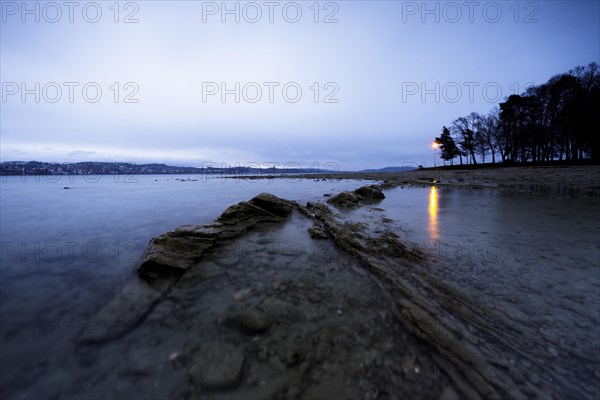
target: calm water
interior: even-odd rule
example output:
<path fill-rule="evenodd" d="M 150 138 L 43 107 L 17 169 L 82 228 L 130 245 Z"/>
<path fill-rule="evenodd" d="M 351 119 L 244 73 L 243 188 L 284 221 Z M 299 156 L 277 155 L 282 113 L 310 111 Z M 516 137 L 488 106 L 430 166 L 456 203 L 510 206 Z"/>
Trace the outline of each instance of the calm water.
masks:
<path fill-rule="evenodd" d="M 358 188 L 363 182 L 284 179 L 239 180 L 187 175 L 144 175 L 134 177 L 116 176 L 84 177 L 80 176 L 40 177 L 2 177 L 0 181 L 0 216 L 1 254 L 0 283 L 0 316 L 2 332 L 1 371 L 2 387 L 16 374 L 22 373 L 32 367 L 43 365 L 70 346 L 75 332 L 87 328 L 86 321 L 117 292 L 132 273 L 152 237 L 185 224 L 209 223 L 219 216 L 226 207 L 264 192 L 304 202 L 323 199 L 323 194 Z"/>
<path fill-rule="evenodd" d="M 293 179 L 242 181 L 187 176 L 137 176 L 134 180 L 104 176 L 93 182 L 80 177 L 62 177 L 54 179 L 10 177 L 2 179 L 0 188 L 1 252 L 0 285 L 0 315 L 2 334 L 0 396 L 21 373 L 41 373 L 68 352 L 79 329 L 87 329 L 86 321 L 117 292 L 131 274 L 152 237 L 181 225 L 211 222 L 228 206 L 265 191 L 303 203 L 323 199 L 323 194 L 358 188 L 366 182 L 302 180 Z M 466 287 L 474 288 L 487 295 L 500 307 L 510 309 L 513 319 L 538 325 L 551 344 L 570 339 L 584 344 L 580 351 L 598 352 L 600 300 L 600 205 L 597 198 L 579 199 L 544 196 L 528 197 L 495 191 L 440 188 L 387 190 L 385 200 L 375 206 L 343 213 L 346 217 L 366 220 L 380 213 L 391 219 L 390 225 L 403 240 L 435 257 L 442 275 Z"/>

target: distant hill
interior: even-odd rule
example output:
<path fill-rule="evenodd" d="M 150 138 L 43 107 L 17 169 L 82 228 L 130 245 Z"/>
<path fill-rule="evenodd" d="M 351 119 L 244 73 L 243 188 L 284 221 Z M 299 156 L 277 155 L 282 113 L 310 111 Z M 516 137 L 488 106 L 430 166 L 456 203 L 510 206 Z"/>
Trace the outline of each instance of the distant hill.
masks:
<path fill-rule="evenodd" d="M 417 169 L 416 167 L 408 166 L 389 166 L 391 167 L 387 167 L 378 169 L 367 169 L 359 171 L 360 172 L 405 172 Z"/>

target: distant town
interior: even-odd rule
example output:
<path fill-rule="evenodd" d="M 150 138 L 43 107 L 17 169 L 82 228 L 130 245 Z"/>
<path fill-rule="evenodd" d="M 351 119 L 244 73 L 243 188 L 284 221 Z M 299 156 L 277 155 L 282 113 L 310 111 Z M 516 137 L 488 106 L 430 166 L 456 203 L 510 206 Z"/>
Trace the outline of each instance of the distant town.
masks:
<path fill-rule="evenodd" d="M 205 174 L 238 175 L 281 174 L 316 173 L 327 173 L 338 172 L 336 164 L 326 165 L 327 168 L 301 168 L 294 164 L 290 166 L 261 166 L 256 163 L 251 163 L 244 166 L 230 166 L 225 164 L 209 163 L 202 167 L 185 167 L 154 163 L 150 164 L 139 164 L 120 162 L 88 162 L 66 163 L 56 163 L 33 161 L 10 161 L 0 163 L 0 175 L 103 175 L 126 174 L 134 175 L 147 174 Z"/>

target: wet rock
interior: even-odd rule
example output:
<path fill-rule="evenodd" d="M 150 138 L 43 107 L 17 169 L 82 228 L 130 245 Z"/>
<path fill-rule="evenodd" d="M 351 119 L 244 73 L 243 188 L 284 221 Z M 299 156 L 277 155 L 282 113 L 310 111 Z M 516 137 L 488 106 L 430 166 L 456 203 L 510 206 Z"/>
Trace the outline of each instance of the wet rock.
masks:
<path fill-rule="evenodd" d="M 265 220 L 269 220 L 273 222 L 277 222 L 281 221 L 289 216 L 297 203 L 282 199 L 268 193 L 262 193 L 247 202 L 241 202 L 235 205 L 228 207 L 216 221 L 227 224 L 239 224 L 240 222 L 256 220 L 258 221 Z"/>
<path fill-rule="evenodd" d="M 243 363 L 244 363 L 244 355 L 241 350 L 225 343 L 211 342 L 203 345 L 192 366 L 189 372 L 192 381 L 197 384 L 208 389 L 223 389 L 236 387 L 240 381 Z"/>
<path fill-rule="evenodd" d="M 245 333 L 251 334 L 261 333 L 270 328 L 271 323 L 264 312 L 257 309 L 245 309 L 241 310 L 233 310 L 228 313 L 225 318 L 225 324 L 230 327 L 240 330 Z"/>
<path fill-rule="evenodd" d="M 89 332 L 84 332 L 75 338 L 76 341 L 82 343 L 100 343 L 119 338 L 126 334 L 138 324 L 147 314 L 161 297 L 161 293 L 153 289 L 145 282 L 138 280 L 131 280 L 125 285 L 121 291 L 90 320 L 88 325 L 97 328 Z"/>
<path fill-rule="evenodd" d="M 344 191 L 328 199 L 326 203 L 332 204 L 338 207 L 353 208 L 358 208 L 363 200 L 374 201 L 378 201 L 385 198 L 385 196 L 379 186 L 373 185 L 360 187 L 352 192 Z"/>
<path fill-rule="evenodd" d="M 173 283 L 181 277 L 187 270 L 191 268 L 203 253 L 214 244 L 216 237 L 216 232 L 209 226 L 195 228 L 187 227 L 181 227 L 152 239 L 147 250 L 142 262 L 138 268 L 138 274 L 145 280 L 152 283 L 164 281 Z"/>
<path fill-rule="evenodd" d="M 386 198 L 381 189 L 381 188 L 375 185 L 371 185 L 369 186 L 364 186 L 355 190 L 354 193 L 360 196 L 365 199 L 376 200 L 380 200 Z"/>
<path fill-rule="evenodd" d="M 250 203 L 261 208 L 263 210 L 281 217 L 288 217 L 291 213 L 295 205 L 295 203 L 291 201 L 282 199 L 278 197 L 268 193 L 262 193 L 250 200 Z"/>
<path fill-rule="evenodd" d="M 327 203 L 332 204 L 339 207 L 352 208 L 358 208 L 360 204 L 359 203 L 362 197 L 353 192 L 343 191 L 337 195 L 332 197 L 327 200 Z"/>
<path fill-rule="evenodd" d="M 137 271 L 139 276 L 162 291 L 167 291 L 171 284 L 177 281 L 188 270 L 197 264 L 204 252 L 216 245 L 235 238 L 239 236 L 244 232 L 262 223 L 276 223 L 285 221 L 294 209 L 302 209 L 296 202 L 278 198 L 270 193 L 262 193 L 247 202 L 241 202 L 235 205 L 228 207 L 214 223 L 207 225 L 195 225 L 183 226 L 152 239 Z"/>
<path fill-rule="evenodd" d="M 309 235 L 310 233 L 311 238 L 316 239 L 327 239 L 328 237 L 327 233 L 322 225 L 315 225 L 308 229 Z"/>

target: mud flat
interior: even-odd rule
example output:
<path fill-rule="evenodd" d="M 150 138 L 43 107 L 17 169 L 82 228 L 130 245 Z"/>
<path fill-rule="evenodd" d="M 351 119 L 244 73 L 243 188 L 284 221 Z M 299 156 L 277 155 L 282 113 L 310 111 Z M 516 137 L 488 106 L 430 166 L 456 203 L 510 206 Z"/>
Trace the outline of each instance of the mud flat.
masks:
<path fill-rule="evenodd" d="M 227 208 L 213 224 L 183 226 L 153 239 L 135 273 L 118 295 L 95 315 L 89 323 L 99 328 L 97 334 L 78 338 L 79 344 L 62 369 L 46 376 L 13 397 L 88 398 L 229 398 L 322 399 L 429 398 L 433 399 L 570 398 L 594 399 L 600 389 L 600 371 L 594 353 L 587 355 L 560 340 L 548 344 L 533 325 L 524 324 L 474 290 L 465 290 L 436 272 L 436 260 L 401 241 L 382 212 L 377 222 L 365 223 L 348 218 L 343 210 L 359 210 L 375 206 L 385 195 L 381 189 L 406 184 L 400 179 L 327 197 L 327 201 L 301 204 L 265 193 Z M 415 184 L 430 177 L 415 177 Z M 569 363 L 556 361 L 566 355 Z"/>

